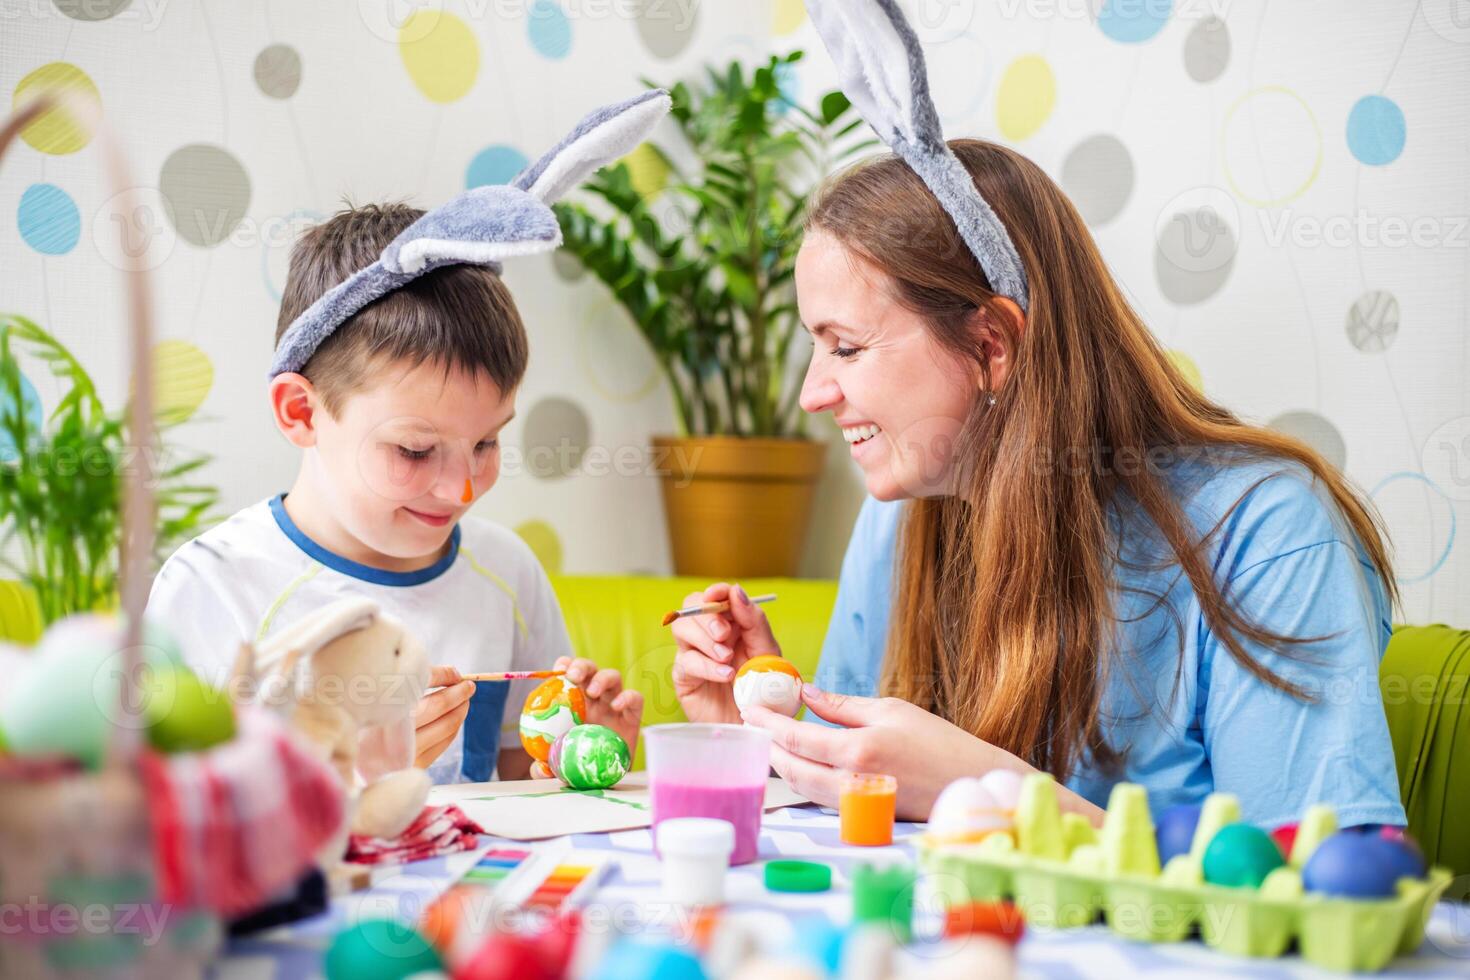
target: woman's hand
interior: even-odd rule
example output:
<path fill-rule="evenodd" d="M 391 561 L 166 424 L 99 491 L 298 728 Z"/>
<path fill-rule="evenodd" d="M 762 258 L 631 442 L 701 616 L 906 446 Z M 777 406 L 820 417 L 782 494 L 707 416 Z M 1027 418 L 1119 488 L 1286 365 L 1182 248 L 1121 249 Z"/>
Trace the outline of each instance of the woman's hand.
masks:
<path fill-rule="evenodd" d="M 729 601 L 729 612 L 686 617 L 676 620 L 671 626 L 678 648 L 672 671 L 675 692 L 689 721 L 716 723 L 740 723 L 741 717 L 734 701 L 732 682 L 739 667 L 752 657 L 764 654 L 779 654 L 780 650 L 765 613 L 751 601 L 742 587 L 719 583 L 684 598 L 683 606 L 691 606 L 711 602 Z"/>
<path fill-rule="evenodd" d="M 588 659 L 561 657 L 554 663 L 553 669 L 567 671 L 566 678 L 583 690 L 587 707 L 587 723 L 602 725 L 612 729 L 624 739 L 631 753 L 636 753 L 644 704 L 643 694 L 633 689 L 624 689 L 622 676 L 618 670 L 609 668 L 599 670 L 594 662 Z"/>
<path fill-rule="evenodd" d="M 819 717 L 845 727 L 834 729 L 811 722 L 800 722 L 758 706 L 745 709 L 744 721 L 772 732 L 772 766 L 797 792 L 822 805 L 836 807 L 843 775 L 854 772 L 890 774 L 898 780 L 896 816 L 903 820 L 926 821 L 938 793 L 953 780 L 965 776 L 981 776 L 998 767 L 1024 774 L 1035 770 L 1013 754 L 986 743 L 936 715 L 899 698 L 876 699 L 832 694 L 804 685 L 801 700 Z M 1103 811 L 1059 786 L 1064 809 L 1080 812 L 1097 822 Z"/>
<path fill-rule="evenodd" d="M 415 744 L 415 765 L 427 769 L 448 747 L 456 736 L 468 713 L 470 701 L 475 689 L 475 682 L 461 679 L 459 671 L 454 667 L 438 665 L 431 667 L 429 686 L 438 688 L 420 699 L 414 710 Z"/>

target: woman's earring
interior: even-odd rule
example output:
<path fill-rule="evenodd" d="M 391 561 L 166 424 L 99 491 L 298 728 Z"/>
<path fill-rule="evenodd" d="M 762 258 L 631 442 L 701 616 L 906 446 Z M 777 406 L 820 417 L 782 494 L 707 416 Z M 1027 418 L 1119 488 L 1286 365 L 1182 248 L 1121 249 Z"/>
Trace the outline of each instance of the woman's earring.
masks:
<path fill-rule="evenodd" d="M 984 402 L 987 407 L 992 407 L 997 403 L 997 398 L 994 391 L 983 391 L 982 395 Z"/>

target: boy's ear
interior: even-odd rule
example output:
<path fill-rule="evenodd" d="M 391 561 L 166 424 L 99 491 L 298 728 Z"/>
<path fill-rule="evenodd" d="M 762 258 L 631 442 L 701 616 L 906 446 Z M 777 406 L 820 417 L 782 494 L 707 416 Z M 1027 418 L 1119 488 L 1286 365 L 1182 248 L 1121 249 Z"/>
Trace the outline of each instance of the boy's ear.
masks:
<path fill-rule="evenodd" d="M 316 412 L 321 408 L 313 385 L 305 376 L 294 372 L 286 372 L 272 377 L 269 387 L 269 395 L 273 418 L 278 429 L 293 445 L 303 449 L 313 447 L 316 441 Z"/>

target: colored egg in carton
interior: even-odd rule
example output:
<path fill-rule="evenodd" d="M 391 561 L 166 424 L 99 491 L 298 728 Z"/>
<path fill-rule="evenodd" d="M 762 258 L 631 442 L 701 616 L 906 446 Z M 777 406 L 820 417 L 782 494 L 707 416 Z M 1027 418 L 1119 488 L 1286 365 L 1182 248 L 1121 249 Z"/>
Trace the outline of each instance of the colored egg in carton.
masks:
<path fill-rule="evenodd" d="M 1378 971 L 1396 955 L 1412 953 L 1423 941 L 1425 921 L 1453 877 L 1445 868 L 1426 869 L 1414 843 L 1392 830 L 1337 832 L 1335 812 L 1328 806 L 1311 806 L 1298 826 L 1270 833 L 1241 822 L 1238 800 L 1226 793 L 1211 794 L 1201 807 L 1178 807 L 1161 814 L 1156 833 L 1142 786 L 1115 785 L 1100 832 L 1078 815 L 1060 813 L 1054 780 L 1045 773 L 1025 777 L 1008 822 L 983 812 L 975 834 L 956 833 L 953 813 L 940 814 L 942 793 L 927 833 L 918 838 L 920 862 L 940 900 L 952 906 L 975 901 L 1013 900 L 1031 924 L 1046 927 L 1082 927 L 1102 917 L 1114 933 L 1131 940 L 1174 943 L 1198 934 L 1210 947 L 1238 956 L 1277 957 L 1294 944 L 1306 961 L 1338 971 Z"/>

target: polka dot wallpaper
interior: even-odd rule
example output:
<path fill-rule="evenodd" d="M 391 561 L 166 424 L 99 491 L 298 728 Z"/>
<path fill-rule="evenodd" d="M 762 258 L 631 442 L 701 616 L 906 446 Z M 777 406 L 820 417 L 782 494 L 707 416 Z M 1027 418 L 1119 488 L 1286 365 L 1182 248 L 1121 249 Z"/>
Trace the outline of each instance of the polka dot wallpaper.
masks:
<path fill-rule="evenodd" d="M 937 108 L 948 133 L 1000 140 L 1031 156 L 1069 192 L 1127 292 L 1186 375 L 1214 399 L 1314 445 L 1373 497 L 1392 531 L 1409 620 L 1470 622 L 1470 512 L 1470 147 L 1470 33 L 1452 0 L 1350 5 L 1188 2 L 906 3 L 926 44 Z M 467 187 L 504 182 L 590 108 L 652 79 L 691 77 L 706 63 L 803 46 L 811 55 L 780 81 L 793 100 L 827 90 L 834 77 L 799 0 L 493 0 L 360 0 L 331 4 L 134 0 L 36 0 L 6 20 L 0 39 L 0 85 L 15 101 L 42 84 L 63 86 L 102 111 L 123 134 L 140 203 L 127 211 L 103 189 L 88 130 L 62 109 L 29 124 L 0 174 L 3 306 L 35 318 L 77 350 L 114 402 L 126 397 L 118 269 L 145 267 L 155 272 L 161 336 L 156 353 L 164 410 L 188 421 L 179 438 L 217 455 L 208 472 L 233 510 L 288 486 L 296 459 L 268 422 L 263 383 L 291 241 L 343 201 L 404 200 L 428 207 Z M 673 429 L 667 390 L 634 327 L 572 257 L 560 255 L 513 262 L 505 272 L 533 336 L 533 361 L 506 444 L 506 474 L 477 510 L 516 529 L 554 571 L 669 570 L 656 484 L 642 457 L 649 435 Z M 835 575 L 862 487 L 835 438 L 805 572 Z M 643 149 L 629 159 L 638 191 L 657 200 L 670 177 L 665 160 Z M 26 411 L 39 413 L 57 398 L 48 375 L 36 369 L 25 384 Z"/>

